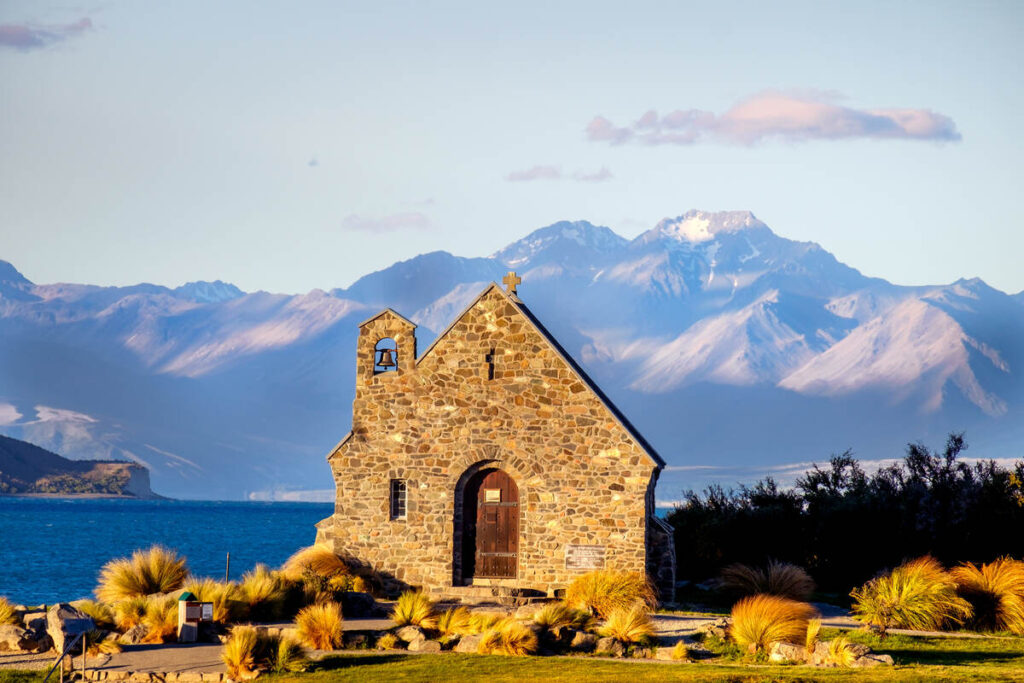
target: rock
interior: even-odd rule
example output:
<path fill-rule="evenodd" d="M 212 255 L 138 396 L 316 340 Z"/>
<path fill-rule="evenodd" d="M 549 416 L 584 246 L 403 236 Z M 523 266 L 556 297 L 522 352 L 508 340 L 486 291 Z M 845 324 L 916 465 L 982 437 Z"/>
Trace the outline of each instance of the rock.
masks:
<path fill-rule="evenodd" d="M 728 635 L 728 630 L 731 623 L 730 619 L 726 618 L 721 618 L 711 622 L 704 623 L 697 627 L 697 632 L 715 636 L 724 641 Z"/>
<path fill-rule="evenodd" d="M 464 635 L 458 642 L 453 651 L 461 653 L 476 653 L 478 649 L 479 644 L 483 637 L 481 634 Z"/>
<path fill-rule="evenodd" d="M 414 652 L 439 653 L 442 651 L 441 645 L 438 641 L 428 640 L 414 640 L 410 642 L 409 641 L 408 650 Z"/>
<path fill-rule="evenodd" d="M 47 622 L 47 617 L 46 612 L 29 612 L 24 615 L 23 620 L 25 628 L 34 632 L 37 634 L 42 634 L 46 632 Z"/>
<path fill-rule="evenodd" d="M 411 643 L 417 640 L 425 640 L 426 636 L 422 629 L 416 626 L 408 625 L 399 629 L 395 632 L 397 637 L 406 642 Z"/>
<path fill-rule="evenodd" d="M 784 642 L 772 642 L 768 649 L 769 660 L 774 663 L 795 662 L 803 662 L 808 660 L 806 647 Z"/>
<path fill-rule="evenodd" d="M 851 667 L 864 668 L 878 666 L 892 666 L 894 662 L 891 656 L 886 654 L 864 654 L 851 663 Z"/>
<path fill-rule="evenodd" d="M 658 660 L 667 661 L 673 661 L 673 647 L 664 647 L 664 646 L 657 649 L 654 654 L 654 658 Z"/>
<path fill-rule="evenodd" d="M 349 591 L 341 593 L 340 600 L 343 615 L 346 619 L 361 618 L 367 618 L 376 616 L 378 612 L 376 602 L 372 595 L 362 592 Z"/>
<path fill-rule="evenodd" d="M 577 631 L 570 642 L 570 648 L 575 651 L 586 652 L 591 652 L 597 647 L 598 639 L 595 634 L 579 631 Z"/>
<path fill-rule="evenodd" d="M 651 648 L 645 647 L 635 647 L 630 655 L 634 658 L 647 659 L 653 658 L 654 654 Z"/>
<path fill-rule="evenodd" d="M 357 649 L 366 647 L 368 643 L 368 638 L 366 634 L 360 633 L 346 633 L 343 640 L 345 648 L 353 649 Z"/>
<path fill-rule="evenodd" d="M 130 645 L 139 644 L 146 635 L 148 631 L 146 627 L 140 624 L 133 627 L 127 631 L 118 638 L 118 643 L 124 645 Z"/>
<path fill-rule="evenodd" d="M 625 652 L 625 649 L 621 642 L 614 638 L 610 637 L 605 637 L 597 640 L 596 647 L 596 652 L 599 654 L 603 654 L 618 657 L 622 657 Z"/>
<path fill-rule="evenodd" d="M 47 632 L 58 652 L 63 652 L 67 643 L 80 633 L 95 629 L 95 623 L 88 615 L 67 603 L 60 603 L 51 607 L 47 613 Z"/>
<path fill-rule="evenodd" d="M 37 650 L 39 646 L 33 632 L 12 624 L 4 624 L 0 626 L 0 651 L 28 652 Z"/>
<path fill-rule="evenodd" d="M 526 620 L 532 620 L 535 614 L 545 607 L 541 604 L 526 604 L 517 609 L 514 615 L 515 619 Z"/>

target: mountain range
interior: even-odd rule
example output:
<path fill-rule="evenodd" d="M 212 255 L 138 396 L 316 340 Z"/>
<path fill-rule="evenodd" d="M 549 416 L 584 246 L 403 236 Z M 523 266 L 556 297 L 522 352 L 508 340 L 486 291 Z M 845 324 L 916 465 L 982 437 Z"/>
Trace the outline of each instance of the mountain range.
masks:
<path fill-rule="evenodd" d="M 900 457 L 906 441 L 940 442 L 949 431 L 966 431 L 976 457 L 1024 457 L 1024 293 L 1006 294 L 975 278 L 937 286 L 900 286 L 863 275 L 816 244 L 782 238 L 749 212 L 691 212 L 663 220 L 631 241 L 587 221 L 561 222 L 539 229 L 486 258 L 464 258 L 440 251 L 424 254 L 364 276 L 346 288 L 295 295 L 247 292 L 224 282 L 194 282 L 173 289 L 147 283 L 128 287 L 30 283 L 13 265 L 0 260 L 0 432 L 75 458 L 127 459 L 145 464 L 161 494 L 185 498 L 333 499 L 333 486 L 324 454 L 348 430 L 354 387 L 356 324 L 386 306 L 416 321 L 422 349 L 488 284 L 513 268 L 523 278 L 518 294 L 669 462 L 657 489 L 660 501 L 677 500 L 684 489 L 775 473 L 781 477 L 847 448 L 868 461 Z"/>

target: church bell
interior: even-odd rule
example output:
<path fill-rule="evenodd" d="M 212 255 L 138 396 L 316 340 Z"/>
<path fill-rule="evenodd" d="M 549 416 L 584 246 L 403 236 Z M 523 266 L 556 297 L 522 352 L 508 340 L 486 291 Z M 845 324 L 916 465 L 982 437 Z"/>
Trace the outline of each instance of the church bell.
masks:
<path fill-rule="evenodd" d="M 393 351 L 390 349 L 382 349 L 378 351 L 378 357 L 376 365 L 379 367 L 392 368 L 396 366 L 395 362 L 392 355 Z"/>

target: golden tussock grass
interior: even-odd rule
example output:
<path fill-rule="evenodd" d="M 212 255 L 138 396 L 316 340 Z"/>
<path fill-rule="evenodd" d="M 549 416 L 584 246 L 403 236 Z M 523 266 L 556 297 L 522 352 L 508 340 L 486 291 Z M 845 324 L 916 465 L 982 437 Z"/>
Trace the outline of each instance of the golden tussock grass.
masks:
<path fill-rule="evenodd" d="M 303 672 L 308 668 L 310 662 L 300 643 L 288 637 L 268 638 L 267 646 L 270 651 L 269 668 L 273 673 Z"/>
<path fill-rule="evenodd" d="M 657 606 L 657 599 L 653 586 L 646 575 L 641 572 L 624 572 L 613 570 L 596 570 L 583 575 L 575 579 L 566 590 L 565 603 L 571 607 L 587 610 L 602 618 L 607 618 L 610 613 L 617 609 L 628 609 L 639 602 L 653 609 Z"/>
<path fill-rule="evenodd" d="M 469 610 L 463 606 L 455 608 L 451 608 L 438 615 L 436 622 L 436 629 L 443 636 L 463 635 L 469 632 L 470 616 Z"/>
<path fill-rule="evenodd" d="M 731 615 L 730 637 L 736 644 L 750 652 L 764 651 L 771 642 L 784 642 L 801 645 L 805 644 L 809 621 L 817 616 L 816 610 L 809 604 L 777 596 L 761 594 L 743 598 L 733 607 Z"/>
<path fill-rule="evenodd" d="M 89 656 L 97 656 L 103 654 L 113 654 L 121 652 L 122 648 L 116 639 L 116 634 L 100 629 L 93 629 L 86 633 L 85 637 L 87 645 L 87 652 Z"/>
<path fill-rule="evenodd" d="M 425 629 L 432 629 L 436 627 L 436 615 L 434 602 L 425 594 L 419 591 L 407 591 L 398 598 L 393 609 L 392 620 L 399 626 L 413 625 Z"/>
<path fill-rule="evenodd" d="M 324 546 L 314 545 L 299 550 L 286 561 L 281 570 L 284 575 L 291 580 L 296 581 L 301 580 L 306 572 L 310 572 L 321 577 L 328 578 L 341 574 L 350 574 L 350 567 L 343 559 Z"/>
<path fill-rule="evenodd" d="M 148 598 L 141 624 L 146 627 L 147 631 L 141 642 L 146 643 L 163 643 L 176 641 L 178 612 L 178 602 L 174 597 L 169 596 L 161 598 Z"/>
<path fill-rule="evenodd" d="M 304 645 L 319 650 L 333 650 L 341 647 L 343 640 L 343 618 L 341 606 L 332 602 L 328 602 L 308 606 L 300 610 L 295 620 L 299 638 Z"/>
<path fill-rule="evenodd" d="M 483 633 L 496 627 L 508 619 L 506 614 L 495 612 L 471 612 L 468 624 L 468 632 L 472 634 Z"/>
<path fill-rule="evenodd" d="M 817 618 L 809 620 L 805 640 L 805 649 L 808 654 L 812 654 L 815 650 L 819 639 L 819 635 L 822 623 L 820 619 Z"/>
<path fill-rule="evenodd" d="M 562 603 L 553 603 L 546 606 L 534 614 L 532 621 L 547 630 L 559 628 L 570 627 L 580 630 L 591 630 L 596 622 L 592 614 L 586 610 L 576 609 Z"/>
<path fill-rule="evenodd" d="M 483 637 L 478 645 L 478 654 L 499 654 L 513 656 L 524 656 L 535 653 L 539 645 L 537 635 L 527 626 L 513 619 L 507 618 L 483 633 Z"/>
<path fill-rule="evenodd" d="M 115 621 L 113 609 L 107 604 L 91 600 L 81 600 L 70 604 L 92 618 L 95 625 L 100 629 L 112 629 L 115 625 Z"/>
<path fill-rule="evenodd" d="M 193 593 L 200 602 L 213 602 L 213 620 L 226 625 L 240 616 L 241 608 L 238 585 L 230 582 L 222 582 L 209 578 L 190 578 L 183 586 L 183 590 Z"/>
<path fill-rule="evenodd" d="M 6 597 L 0 596 L 0 625 L 5 624 L 17 624 L 20 620 L 13 606 Z"/>
<path fill-rule="evenodd" d="M 254 627 L 246 625 L 244 626 L 235 626 L 231 631 L 230 637 L 225 644 L 221 654 L 222 661 L 225 663 L 228 676 L 234 680 L 247 680 L 257 676 L 257 666 L 256 659 L 259 642 L 258 632 Z"/>
<path fill-rule="evenodd" d="M 671 651 L 671 659 L 674 661 L 692 661 L 692 654 L 689 648 L 683 641 L 678 641 Z"/>
<path fill-rule="evenodd" d="M 873 579 L 850 593 L 854 600 L 852 610 L 854 617 L 885 632 L 888 628 L 904 628 L 920 630 L 935 630 L 962 623 L 972 615 L 971 604 L 957 594 L 957 585 L 949 573 L 944 570 L 939 562 L 930 556 L 924 556 L 901 565 L 889 573 Z"/>
<path fill-rule="evenodd" d="M 851 641 L 844 635 L 838 635 L 828 643 L 829 661 L 837 667 L 846 668 L 851 666 L 858 657 L 858 653 L 854 651 Z"/>
<path fill-rule="evenodd" d="M 597 630 L 602 637 L 612 637 L 624 644 L 646 644 L 653 638 L 655 631 L 654 625 L 646 606 L 642 604 L 634 604 L 632 608 L 626 609 L 620 608 L 612 611 L 603 625 Z"/>
<path fill-rule="evenodd" d="M 112 603 L 128 598 L 175 591 L 183 584 L 188 574 L 185 558 L 179 556 L 173 551 L 158 545 L 145 550 L 136 550 L 130 558 L 117 558 L 106 563 L 101 570 L 95 594 L 100 601 Z"/>
<path fill-rule="evenodd" d="M 250 619 L 257 620 L 280 617 L 289 589 L 288 582 L 277 572 L 262 564 L 257 564 L 253 570 L 244 574 L 238 588 L 237 594 L 240 601 L 246 608 Z"/>
<path fill-rule="evenodd" d="M 382 635 L 377 641 L 376 645 L 377 649 L 387 650 L 398 649 L 401 644 L 401 640 L 393 633 L 389 632 Z"/>
<path fill-rule="evenodd" d="M 804 569 L 796 565 L 771 560 L 764 569 L 743 564 L 733 564 L 724 568 L 720 575 L 724 588 L 735 595 L 742 596 L 761 594 L 769 594 L 796 600 L 808 600 L 815 588 L 814 581 Z"/>
<path fill-rule="evenodd" d="M 145 616 L 147 607 L 149 602 L 149 598 L 142 596 L 134 596 L 120 601 L 114 604 L 112 608 L 115 626 L 122 631 L 126 631 L 141 624 Z"/>
<path fill-rule="evenodd" d="M 988 564 L 976 565 L 968 562 L 951 570 L 950 574 L 957 586 L 958 594 L 971 604 L 973 612 L 970 624 L 979 630 L 1008 631 L 1024 636 L 1024 562 L 1004 556 Z"/>

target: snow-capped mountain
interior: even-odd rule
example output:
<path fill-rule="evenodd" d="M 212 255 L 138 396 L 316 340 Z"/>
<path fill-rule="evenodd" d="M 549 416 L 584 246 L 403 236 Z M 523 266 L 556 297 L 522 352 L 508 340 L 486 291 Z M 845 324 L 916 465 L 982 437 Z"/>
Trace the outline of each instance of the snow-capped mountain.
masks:
<path fill-rule="evenodd" d="M 356 323 L 383 307 L 392 307 L 418 323 L 423 349 L 486 284 L 514 268 L 523 278 L 520 295 L 670 463 L 659 485 L 659 498 L 674 500 L 684 488 L 704 485 L 711 467 L 729 481 L 791 463 L 805 463 L 851 447 L 864 458 L 895 457 L 908 440 L 938 441 L 950 430 L 966 430 L 978 456 L 1024 456 L 1024 292 L 1010 297 L 975 279 L 928 287 L 903 287 L 865 276 L 837 260 L 819 245 L 783 239 L 750 212 L 691 212 L 664 220 L 632 241 L 585 221 L 561 222 L 537 230 L 486 258 L 465 258 L 442 252 L 424 254 L 360 278 L 347 288 L 296 295 L 246 293 L 223 281 L 190 283 L 174 289 L 147 284 L 124 287 L 31 283 L 9 263 L 0 261 L 0 431 L 72 457 L 122 457 L 147 464 L 157 490 L 179 497 L 332 496 L 332 483 L 323 454 L 347 430 L 354 382 Z"/>

